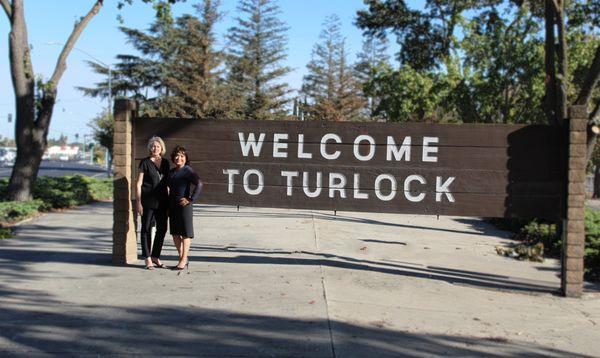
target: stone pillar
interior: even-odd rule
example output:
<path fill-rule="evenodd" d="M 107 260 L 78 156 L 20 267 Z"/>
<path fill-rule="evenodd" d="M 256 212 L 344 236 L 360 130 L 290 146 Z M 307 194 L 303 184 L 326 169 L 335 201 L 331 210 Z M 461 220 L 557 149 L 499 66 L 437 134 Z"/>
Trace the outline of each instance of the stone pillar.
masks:
<path fill-rule="evenodd" d="M 584 256 L 585 234 L 584 219 L 586 160 L 587 148 L 586 144 L 587 134 L 587 111 L 586 106 L 572 106 L 569 110 L 569 137 L 568 160 L 568 182 L 566 204 L 566 219 L 563 232 L 562 263 L 562 275 L 561 286 L 564 295 L 568 297 L 581 297 L 583 289 Z"/>
<path fill-rule="evenodd" d="M 133 172 L 132 133 L 132 118 L 137 108 L 136 102 L 131 100 L 117 99 L 114 105 L 113 163 L 114 167 L 113 194 L 113 263 L 121 265 L 133 263 L 137 260 L 137 251 L 136 234 L 132 201 L 134 197 L 132 176 L 136 174 Z"/>

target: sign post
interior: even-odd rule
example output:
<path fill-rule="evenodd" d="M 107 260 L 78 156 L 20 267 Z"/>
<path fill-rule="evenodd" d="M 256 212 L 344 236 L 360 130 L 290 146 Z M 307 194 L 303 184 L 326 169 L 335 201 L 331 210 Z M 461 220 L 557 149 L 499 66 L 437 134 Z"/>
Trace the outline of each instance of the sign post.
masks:
<path fill-rule="evenodd" d="M 562 266 L 561 287 L 564 295 L 568 297 L 581 297 L 583 289 L 585 231 L 584 219 L 585 189 L 587 142 L 587 113 L 586 106 L 572 106 L 569 110 L 568 181 L 566 190 L 567 200 L 566 215 L 563 226 Z"/>
<path fill-rule="evenodd" d="M 132 200 L 134 196 L 132 175 L 134 175 L 132 168 L 134 165 L 132 147 L 132 135 L 133 131 L 132 122 L 137 107 L 135 101 L 129 100 L 116 100 L 114 106 L 114 121 L 113 150 L 114 154 L 113 203 L 113 264 L 127 264 L 134 263 L 137 259 L 137 252 L 136 235 Z"/>

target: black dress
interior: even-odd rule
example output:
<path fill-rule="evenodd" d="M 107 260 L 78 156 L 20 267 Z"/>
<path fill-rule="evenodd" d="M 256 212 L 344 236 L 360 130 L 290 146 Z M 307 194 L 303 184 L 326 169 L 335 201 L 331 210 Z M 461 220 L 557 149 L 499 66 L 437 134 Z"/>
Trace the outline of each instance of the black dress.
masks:
<path fill-rule="evenodd" d="M 187 165 L 178 170 L 175 168 L 170 171 L 168 177 L 167 184 L 169 188 L 169 217 L 170 233 L 173 235 L 179 235 L 188 238 L 194 238 L 193 219 L 193 207 L 192 203 L 198 198 L 202 187 L 202 183 L 196 173 Z M 178 203 L 183 198 L 187 198 L 190 202 L 190 204 L 183 206 Z M 192 184 L 195 190 L 190 194 Z"/>
<path fill-rule="evenodd" d="M 139 172 L 144 174 L 141 190 L 141 202 L 143 209 L 140 232 L 140 240 L 142 248 L 142 256 L 145 258 L 150 257 L 160 258 L 165 235 L 167 230 L 167 220 L 168 198 L 166 183 L 167 176 L 169 171 L 169 161 L 163 158 L 158 168 L 149 157 L 141 161 L 139 168 Z M 154 244 L 151 248 L 151 228 L 156 224 L 156 232 L 154 240 Z"/>

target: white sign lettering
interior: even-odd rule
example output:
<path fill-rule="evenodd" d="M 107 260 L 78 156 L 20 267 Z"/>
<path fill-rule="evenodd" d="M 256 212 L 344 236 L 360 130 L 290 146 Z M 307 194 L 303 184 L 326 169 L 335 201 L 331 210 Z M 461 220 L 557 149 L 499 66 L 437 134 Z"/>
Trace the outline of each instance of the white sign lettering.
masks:
<path fill-rule="evenodd" d="M 423 146 L 420 159 L 424 163 L 438 163 L 439 137 L 425 136 L 418 138 L 411 136 L 400 137 L 386 136 L 385 141 L 378 147 L 375 138 L 368 134 L 360 134 L 352 138 L 343 138 L 335 133 L 326 133 L 320 138 L 314 138 L 312 142 L 315 146 L 305 146 L 306 139 L 304 133 L 297 134 L 297 154 L 289 150 L 290 133 L 272 133 L 273 148 L 272 155 L 273 159 L 284 159 L 287 164 L 290 156 L 296 155 L 305 162 L 319 155 L 328 161 L 339 160 L 342 155 L 346 155 L 342 172 L 335 172 L 335 165 L 326 165 L 333 172 L 291 170 L 281 169 L 279 178 L 270 176 L 266 177 L 260 169 L 224 168 L 223 173 L 227 178 L 227 193 L 232 194 L 257 196 L 264 192 L 266 180 L 276 180 L 270 188 L 285 187 L 285 196 L 290 197 L 298 195 L 308 198 L 326 197 L 332 199 L 367 200 L 372 196 L 381 201 L 404 200 L 414 203 L 425 201 L 428 193 L 435 193 L 435 202 L 456 202 L 451 189 L 456 177 L 452 176 L 446 177 L 436 176 L 434 181 L 432 176 L 428 176 L 429 181 L 422 175 L 413 172 L 405 177 L 398 177 L 390 173 L 380 172 L 386 168 L 379 169 L 381 161 L 390 162 L 387 166 L 400 166 L 411 161 L 412 146 L 414 141 Z M 237 132 L 242 157 L 252 157 L 259 158 L 266 153 L 261 150 L 268 134 Z M 369 162 L 384 154 L 385 149 L 385 156 L 378 159 L 377 165 L 368 166 L 366 178 L 361 178 L 360 166 L 353 167 L 347 161 Z M 242 173 L 243 193 L 234 193 L 236 181 Z M 310 148 L 315 148 L 319 153 L 312 153 Z M 293 191 L 295 187 L 300 188 L 301 183 L 302 190 Z M 404 195 L 398 195 L 400 186 Z M 352 196 L 348 197 L 347 190 L 351 190 Z M 267 160 L 268 165 L 275 165 Z M 320 161 L 321 168 L 326 168 Z M 327 191 L 323 192 L 324 184 Z"/>

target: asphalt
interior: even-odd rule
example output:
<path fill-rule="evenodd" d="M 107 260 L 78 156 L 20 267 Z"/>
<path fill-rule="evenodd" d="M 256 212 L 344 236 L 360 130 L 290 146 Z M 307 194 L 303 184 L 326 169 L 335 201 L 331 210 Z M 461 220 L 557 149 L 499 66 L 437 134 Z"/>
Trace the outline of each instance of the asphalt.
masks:
<path fill-rule="evenodd" d="M 588 284 L 583 299 L 569 299 L 557 296 L 559 264 L 555 259 L 540 263 L 522 262 L 496 255 L 495 247 L 510 244 L 509 235 L 475 218 L 442 217 L 338 212 L 336 216 L 331 212 L 195 206 L 195 233 L 189 270 L 180 273 L 164 269 L 144 271 L 142 261 L 130 266 L 111 265 L 112 203 L 98 203 L 63 212 L 48 214 L 20 225 L 15 238 L 0 241 L 0 356 L 121 356 L 290 357 L 503 356 L 600 356 L 600 289 Z M 162 256 L 166 264 L 176 264 L 176 252 L 168 239 Z"/>
<path fill-rule="evenodd" d="M 69 161 L 45 160 L 41 162 L 38 176 L 60 177 L 70 175 L 80 175 L 92 177 L 107 178 L 107 173 L 105 168 L 98 165 L 91 165 L 88 163 L 81 161 Z M 10 178 L 12 171 L 12 164 L 0 163 L 0 178 Z"/>

